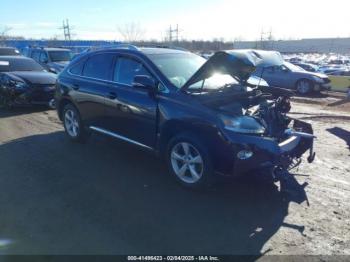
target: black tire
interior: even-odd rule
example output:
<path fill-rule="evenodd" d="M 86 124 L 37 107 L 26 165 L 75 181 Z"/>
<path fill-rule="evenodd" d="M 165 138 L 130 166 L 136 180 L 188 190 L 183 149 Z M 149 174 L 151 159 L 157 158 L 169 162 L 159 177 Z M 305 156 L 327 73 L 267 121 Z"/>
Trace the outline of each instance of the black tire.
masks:
<path fill-rule="evenodd" d="M 13 103 L 11 103 L 10 99 L 5 95 L 4 94 L 0 94 L 0 108 L 5 108 L 3 109 L 11 110 L 13 107 Z"/>
<path fill-rule="evenodd" d="M 308 94 L 312 92 L 314 88 L 314 84 L 311 80 L 305 79 L 301 79 L 297 81 L 296 86 L 296 90 L 298 93 L 299 94 L 304 95 Z"/>
<path fill-rule="evenodd" d="M 63 123 L 66 135 L 68 136 L 71 141 L 81 143 L 85 143 L 87 140 L 89 135 L 86 129 L 82 120 L 79 112 L 74 105 L 70 104 L 66 104 L 63 109 L 63 113 L 62 117 L 63 119 Z M 68 117 L 67 119 L 66 114 L 70 114 L 73 113 L 77 124 L 76 132 L 73 132 L 71 128 L 70 127 Z M 73 133 L 77 133 L 74 136 Z"/>
<path fill-rule="evenodd" d="M 176 180 L 182 185 L 188 188 L 197 189 L 207 189 L 215 183 L 215 179 L 213 166 L 211 157 L 208 149 L 203 142 L 191 133 L 183 133 L 171 138 L 167 146 L 166 153 L 166 161 L 169 171 Z M 192 160 L 193 159 L 197 158 L 197 153 L 199 154 L 203 164 L 202 169 L 198 169 L 198 164 L 191 164 L 187 163 L 188 168 L 184 177 L 183 175 L 181 179 L 177 174 L 174 168 L 173 163 L 174 159 L 172 158 L 172 154 L 176 147 L 184 143 L 190 145 L 190 151 L 193 156 Z M 198 180 L 190 182 L 191 181 L 185 181 L 184 178 L 185 176 L 191 177 L 193 168 L 196 169 L 197 173 L 200 173 L 200 177 Z M 182 160 L 179 160 L 180 166 Z M 202 170 L 202 173 L 197 171 Z M 191 170 L 189 166 L 191 166 L 192 170 Z"/>

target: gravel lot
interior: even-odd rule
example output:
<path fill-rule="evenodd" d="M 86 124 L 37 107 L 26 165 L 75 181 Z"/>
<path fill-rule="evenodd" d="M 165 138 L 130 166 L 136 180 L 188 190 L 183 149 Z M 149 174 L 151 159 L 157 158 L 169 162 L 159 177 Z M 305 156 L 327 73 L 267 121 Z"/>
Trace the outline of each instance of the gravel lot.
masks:
<path fill-rule="evenodd" d="M 315 254 L 319 255 L 344 254 L 350 255 L 350 118 L 348 110 L 334 110 L 330 107 L 295 102 L 291 116 L 312 122 L 318 139 L 316 146 L 317 158 L 311 166 L 305 162 L 295 171 L 285 186 L 290 193 L 280 193 L 279 187 L 268 186 L 251 174 L 238 181 L 228 181 L 207 192 L 192 192 L 178 186 L 154 156 L 135 147 L 94 134 L 86 145 L 72 144 L 66 138 L 54 111 L 19 109 L 9 112 L 0 109 L 0 254 L 295 254 Z"/>

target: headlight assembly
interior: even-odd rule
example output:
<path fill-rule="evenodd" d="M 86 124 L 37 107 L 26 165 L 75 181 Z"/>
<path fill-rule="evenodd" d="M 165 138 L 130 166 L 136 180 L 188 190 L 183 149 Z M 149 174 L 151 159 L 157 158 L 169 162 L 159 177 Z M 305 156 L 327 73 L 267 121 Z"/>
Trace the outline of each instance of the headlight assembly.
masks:
<path fill-rule="evenodd" d="M 265 128 L 255 119 L 252 117 L 246 116 L 232 117 L 224 115 L 220 115 L 220 117 L 224 124 L 225 129 L 235 132 L 241 133 L 252 134 L 262 134 L 265 132 Z"/>
<path fill-rule="evenodd" d="M 27 88 L 28 87 L 26 83 L 24 82 L 12 80 L 10 80 L 9 83 L 11 87 L 17 90 L 22 90 Z"/>
<path fill-rule="evenodd" d="M 25 89 L 27 86 L 27 84 L 22 82 L 17 82 L 15 85 L 16 89 Z"/>

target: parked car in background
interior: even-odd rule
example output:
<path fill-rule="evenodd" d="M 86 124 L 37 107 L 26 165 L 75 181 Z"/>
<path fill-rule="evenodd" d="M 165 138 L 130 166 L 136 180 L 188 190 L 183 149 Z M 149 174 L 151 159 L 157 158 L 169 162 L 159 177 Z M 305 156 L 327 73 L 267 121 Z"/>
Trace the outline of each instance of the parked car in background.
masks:
<path fill-rule="evenodd" d="M 316 72 L 318 71 L 318 67 L 315 65 L 307 63 L 303 63 L 299 62 L 301 63 L 291 63 L 302 68 L 307 71 L 312 72 Z"/>
<path fill-rule="evenodd" d="M 328 74 L 328 75 L 337 76 L 350 76 L 350 70 L 336 70 L 338 71 L 334 71 Z"/>
<path fill-rule="evenodd" d="M 56 48 L 35 48 L 33 49 L 28 51 L 29 56 L 39 63 L 48 71 L 57 74 L 61 72 L 69 63 L 71 60 L 73 56 L 72 52 L 68 49 Z"/>
<path fill-rule="evenodd" d="M 337 65 L 342 65 L 347 66 L 349 64 L 349 60 L 347 59 L 332 59 L 328 61 L 328 64 Z"/>
<path fill-rule="evenodd" d="M 268 89 L 268 94 L 260 89 L 248 87 L 247 82 L 257 65 L 267 65 L 284 63 L 281 57 L 272 52 L 247 50 L 218 52 L 207 60 L 190 52 L 160 48 L 138 48 L 130 46 L 130 48 L 103 50 L 91 52 L 77 58 L 58 76 L 56 92 L 56 101 L 58 116 L 63 122 L 66 134 L 72 141 L 84 141 L 90 132 L 95 132 L 116 138 L 154 152 L 166 160 L 170 172 L 182 185 L 193 188 L 205 187 L 211 184 L 218 175 L 236 176 L 258 169 L 271 172 L 276 166 L 284 170 L 303 154 L 310 149 L 309 162 L 313 161 L 315 155 L 312 150 L 313 138 L 311 125 L 301 121 L 291 119 L 286 115 L 290 108 L 289 98 L 292 92 L 281 89 Z"/>
<path fill-rule="evenodd" d="M 254 74 L 255 75 L 262 78 L 272 87 L 279 87 L 291 89 L 296 91 L 300 94 L 307 94 L 314 91 L 329 90 L 331 89 L 330 81 L 327 75 L 313 72 L 309 72 L 303 69 L 288 62 L 284 62 L 282 65 L 265 67 L 267 68 L 258 67 Z"/>
<path fill-rule="evenodd" d="M 11 47 L 0 47 L 0 56 L 20 56 L 21 54 L 18 49 Z"/>
<path fill-rule="evenodd" d="M 326 64 L 328 65 L 321 65 L 318 70 L 318 72 L 326 74 L 329 74 L 333 72 L 340 71 L 345 71 L 349 70 L 349 67 L 342 65 Z"/>
<path fill-rule="evenodd" d="M 48 72 L 39 64 L 32 59 L 22 56 L 4 56 L 0 58 L 0 104 L 1 104 L 9 108 L 18 105 L 47 105 L 53 108 L 54 104 L 54 94 L 56 78 L 56 75 Z"/>

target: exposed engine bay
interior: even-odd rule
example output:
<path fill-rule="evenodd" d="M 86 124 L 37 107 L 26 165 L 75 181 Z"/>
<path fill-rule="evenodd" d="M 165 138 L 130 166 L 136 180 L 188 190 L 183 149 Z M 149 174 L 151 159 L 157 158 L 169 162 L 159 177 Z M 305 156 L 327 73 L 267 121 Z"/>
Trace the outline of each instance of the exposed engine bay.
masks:
<path fill-rule="evenodd" d="M 300 144 L 292 151 L 287 151 L 282 155 L 284 168 L 296 167 L 296 163 L 300 163 L 300 158 L 307 150 L 311 150 L 308 159 L 310 163 L 314 160 L 315 154 L 313 151 L 313 141 L 314 137 L 312 128 L 309 124 L 292 118 L 287 115 L 291 109 L 291 103 L 290 99 L 294 92 L 280 88 L 258 87 L 253 88 L 235 84 L 236 85 L 226 86 L 220 90 L 204 92 L 196 95 L 199 100 L 207 106 L 221 113 L 234 117 L 247 116 L 253 118 L 264 127 L 264 133 L 254 135 L 272 139 L 282 147 L 294 139 Z"/>
<path fill-rule="evenodd" d="M 197 96 L 202 103 L 218 111 L 235 116 L 244 116 L 244 115 L 253 117 L 266 128 L 265 136 L 279 138 L 283 138 L 284 132 L 288 127 L 292 120 L 287 115 L 291 108 L 290 97 L 294 94 L 291 91 L 279 88 L 257 87 L 257 88 L 246 87 L 239 85 L 232 85 L 230 86 L 226 86 L 224 89 L 215 91 L 210 91 Z"/>

